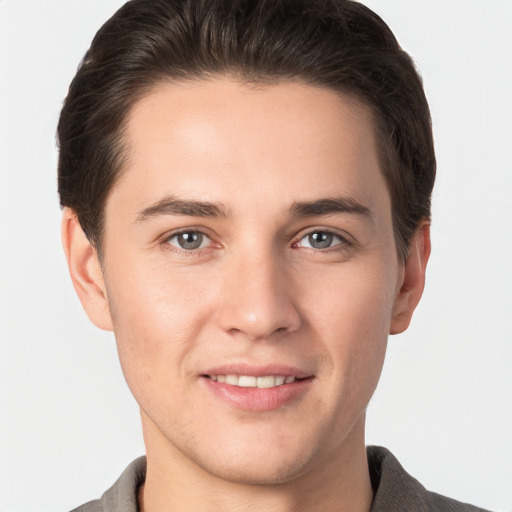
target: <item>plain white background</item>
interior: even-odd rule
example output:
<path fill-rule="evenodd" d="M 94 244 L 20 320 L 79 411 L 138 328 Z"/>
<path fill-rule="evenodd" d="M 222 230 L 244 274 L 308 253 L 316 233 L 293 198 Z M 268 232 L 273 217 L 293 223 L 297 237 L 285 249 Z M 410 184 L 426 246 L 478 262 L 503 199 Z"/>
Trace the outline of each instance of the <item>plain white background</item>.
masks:
<path fill-rule="evenodd" d="M 512 218 L 512 98 L 512 0 L 366 0 L 389 24 L 405 49 L 413 55 L 423 76 L 433 115 L 439 167 L 434 201 L 433 250 L 424 297 L 409 332 L 391 339 L 381 385 L 369 406 L 367 443 L 386 445 L 398 456 L 404 467 L 430 489 L 495 510 L 512 512 Z M 43 512 L 65 511 L 104 492 L 131 460 L 143 452 L 137 407 L 126 387 L 118 365 L 113 338 L 90 325 L 71 287 L 59 241 L 59 210 L 56 189 L 56 148 L 54 136 L 61 102 L 80 59 L 98 27 L 123 3 L 119 0 L 0 0 L 0 511 Z"/>

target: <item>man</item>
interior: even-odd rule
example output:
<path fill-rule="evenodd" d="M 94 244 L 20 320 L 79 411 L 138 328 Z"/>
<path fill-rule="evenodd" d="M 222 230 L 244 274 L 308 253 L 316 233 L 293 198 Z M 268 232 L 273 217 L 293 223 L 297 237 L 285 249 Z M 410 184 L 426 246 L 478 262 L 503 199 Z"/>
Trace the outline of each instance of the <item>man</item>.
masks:
<path fill-rule="evenodd" d="M 343 0 L 131 0 L 101 28 L 73 81 L 60 118 L 59 194 L 64 208 L 62 234 L 74 286 L 90 319 L 100 328 L 114 331 L 125 378 L 140 407 L 147 457 L 134 462 L 102 499 L 79 507 L 79 511 L 244 510 L 300 511 L 479 510 L 428 492 L 405 472 L 388 451 L 364 446 L 365 410 L 379 379 L 389 335 L 405 331 L 422 294 L 429 253 L 430 197 L 436 171 L 428 106 L 414 66 L 380 18 L 359 3 Z"/>

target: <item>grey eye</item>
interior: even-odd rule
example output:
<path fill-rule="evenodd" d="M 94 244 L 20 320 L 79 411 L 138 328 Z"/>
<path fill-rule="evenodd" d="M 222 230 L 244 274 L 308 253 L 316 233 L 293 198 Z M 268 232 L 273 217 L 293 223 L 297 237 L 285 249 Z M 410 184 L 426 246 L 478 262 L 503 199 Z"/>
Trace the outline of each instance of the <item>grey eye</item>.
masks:
<path fill-rule="evenodd" d="M 333 241 L 335 236 L 331 233 L 323 231 L 319 231 L 311 233 L 307 236 L 309 246 L 315 249 L 324 249 L 332 246 Z"/>
<path fill-rule="evenodd" d="M 202 232 L 196 231 L 188 231 L 186 232 L 179 233 L 171 237 L 168 241 L 169 244 L 182 249 L 187 250 L 193 250 L 198 249 L 204 247 L 204 244 L 207 243 L 208 239 Z"/>
<path fill-rule="evenodd" d="M 338 246 L 342 247 L 347 246 L 351 244 L 343 237 L 335 233 L 329 231 L 317 230 L 305 235 L 299 242 L 297 246 L 319 250 L 329 249 Z"/>

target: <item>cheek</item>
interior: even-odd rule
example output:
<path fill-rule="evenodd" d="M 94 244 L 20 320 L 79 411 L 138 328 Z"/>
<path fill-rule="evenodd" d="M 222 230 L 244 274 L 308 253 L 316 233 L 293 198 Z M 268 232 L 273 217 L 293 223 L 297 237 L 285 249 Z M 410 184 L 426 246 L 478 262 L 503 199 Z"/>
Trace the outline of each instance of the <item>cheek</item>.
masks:
<path fill-rule="evenodd" d="M 184 268 L 172 269 L 163 265 L 140 265 L 124 263 L 115 267 L 106 277 L 109 300 L 118 350 L 122 368 L 129 386 L 136 396 L 142 382 L 147 389 L 149 381 L 172 384 L 173 379 L 184 376 L 187 358 L 193 351 L 205 322 L 210 315 L 210 305 L 209 291 L 204 289 L 202 276 Z"/>
<path fill-rule="evenodd" d="M 165 340 L 181 337 L 188 334 L 191 327 L 196 324 L 204 306 L 208 301 L 209 290 L 204 286 L 205 275 L 195 269 L 180 267 L 174 268 L 167 264 L 147 264 L 135 262 L 127 262 L 121 268 L 120 264 L 106 276 L 107 286 L 113 319 L 120 332 L 128 327 L 142 331 L 147 335 L 138 341 L 150 343 L 161 337 Z"/>
<path fill-rule="evenodd" d="M 318 291 L 311 297 L 309 317 L 317 338 L 321 340 L 329 356 L 328 361 L 332 365 L 331 372 L 337 377 L 331 381 L 335 387 L 332 391 L 343 401 L 352 402 L 364 402 L 368 400 L 377 385 L 385 355 L 394 296 L 393 275 L 385 265 L 365 265 L 360 268 L 354 267 L 330 276 L 327 288 L 323 294 Z"/>
<path fill-rule="evenodd" d="M 328 337 L 339 335 L 340 340 L 347 340 L 358 339 L 360 343 L 366 340 L 370 341 L 383 336 L 387 338 L 395 294 L 395 275 L 392 270 L 392 265 L 378 261 L 371 264 L 351 264 L 341 265 L 322 277 L 315 280 L 324 285 L 317 287 L 309 286 L 303 295 L 309 303 L 308 314 L 315 317 L 312 323 L 317 326 Z"/>

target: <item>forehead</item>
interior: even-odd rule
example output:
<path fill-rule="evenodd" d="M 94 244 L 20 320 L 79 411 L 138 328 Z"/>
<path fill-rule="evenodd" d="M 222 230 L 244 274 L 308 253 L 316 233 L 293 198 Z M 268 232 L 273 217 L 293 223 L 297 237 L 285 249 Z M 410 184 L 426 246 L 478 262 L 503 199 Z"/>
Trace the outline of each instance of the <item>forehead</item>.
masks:
<path fill-rule="evenodd" d="M 370 108 L 355 99 L 324 88 L 300 83 L 285 82 L 269 85 L 244 84 L 227 79 L 161 84 L 136 103 L 127 120 L 125 134 L 129 157 L 120 181 L 113 189 L 123 189 L 123 198 L 132 200 L 135 207 L 143 208 L 147 202 L 165 194 L 230 203 L 245 196 L 251 199 L 264 196 L 266 205 L 270 206 L 273 199 L 288 203 L 335 195 L 339 192 L 355 196 L 361 202 L 372 202 L 370 195 L 387 190 L 380 168 L 373 120 Z"/>

